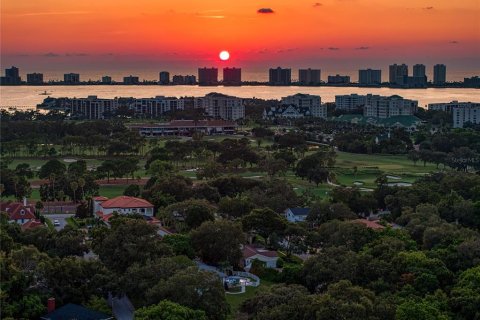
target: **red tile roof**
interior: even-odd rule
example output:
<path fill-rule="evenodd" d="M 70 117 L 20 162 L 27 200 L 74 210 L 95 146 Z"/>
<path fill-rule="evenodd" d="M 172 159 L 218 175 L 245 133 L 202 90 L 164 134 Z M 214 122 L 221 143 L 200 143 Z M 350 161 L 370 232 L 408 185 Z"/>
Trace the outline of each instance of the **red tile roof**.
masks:
<path fill-rule="evenodd" d="M 24 231 L 29 229 L 33 229 L 45 225 L 42 222 L 37 219 L 33 220 L 31 220 L 25 223 L 21 226 L 21 229 Z"/>
<path fill-rule="evenodd" d="M 244 259 L 249 258 L 255 255 L 261 255 L 267 257 L 277 257 L 278 255 L 276 251 L 272 251 L 263 249 L 259 249 L 252 246 L 246 245 L 245 245 L 243 249 L 243 257 L 246 258 Z"/>
<path fill-rule="evenodd" d="M 106 208 L 152 208 L 155 206 L 152 204 L 144 199 L 127 196 L 121 196 L 105 201 L 100 204 L 101 207 Z"/>
<path fill-rule="evenodd" d="M 385 227 L 377 222 L 376 221 L 372 221 L 365 219 L 356 219 L 351 222 L 358 223 L 362 224 L 369 228 L 376 230 L 384 229 Z"/>
<path fill-rule="evenodd" d="M 0 208 L 1 211 L 5 211 L 9 215 L 9 219 L 11 220 L 30 219 L 35 219 L 35 215 L 34 214 L 35 210 L 33 206 L 28 205 L 24 207 L 23 203 L 17 202 L 14 202 L 10 203 L 1 203 Z M 23 210 L 23 214 L 21 213 Z"/>
<path fill-rule="evenodd" d="M 97 201 L 104 201 L 108 200 L 108 198 L 103 196 L 97 196 L 92 198 L 94 199 L 92 200 Z"/>

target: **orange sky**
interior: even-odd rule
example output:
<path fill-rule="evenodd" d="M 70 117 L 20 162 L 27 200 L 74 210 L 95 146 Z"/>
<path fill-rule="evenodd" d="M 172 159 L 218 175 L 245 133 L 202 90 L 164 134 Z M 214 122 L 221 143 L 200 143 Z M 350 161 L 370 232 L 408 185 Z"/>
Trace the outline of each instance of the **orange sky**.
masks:
<path fill-rule="evenodd" d="M 122 61 L 145 59 L 156 61 L 194 61 L 205 64 L 218 60 L 218 52 L 223 49 L 229 50 L 232 56 L 230 63 L 242 65 L 265 63 L 272 61 L 292 61 L 309 63 L 318 59 L 364 59 L 386 58 L 400 63 L 401 59 L 416 58 L 424 63 L 430 60 L 446 58 L 468 59 L 475 62 L 480 54 L 480 0 L 312 0 L 222 0 L 137 0 L 133 1 L 117 0 L 1 0 L 1 45 L 2 65 L 30 59 L 43 64 L 55 63 L 50 59 L 43 58 L 67 57 L 72 61 L 84 59 L 95 60 L 105 60 L 112 56 L 124 57 Z M 260 8 L 271 8 L 273 13 L 256 13 Z"/>

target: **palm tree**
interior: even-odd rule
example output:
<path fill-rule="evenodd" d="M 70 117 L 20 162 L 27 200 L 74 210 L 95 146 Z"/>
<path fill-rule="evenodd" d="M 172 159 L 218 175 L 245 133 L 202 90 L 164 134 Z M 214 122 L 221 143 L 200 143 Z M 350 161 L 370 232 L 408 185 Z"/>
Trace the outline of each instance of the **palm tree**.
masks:
<path fill-rule="evenodd" d="M 79 184 L 75 181 L 71 181 L 70 184 L 70 188 L 72 189 L 73 193 L 73 200 L 75 204 L 76 202 L 76 191 L 78 188 Z"/>
<path fill-rule="evenodd" d="M 85 179 L 81 177 L 78 180 L 78 185 L 80 188 L 82 192 L 82 197 L 85 197 L 84 191 L 84 187 L 86 183 Z"/>

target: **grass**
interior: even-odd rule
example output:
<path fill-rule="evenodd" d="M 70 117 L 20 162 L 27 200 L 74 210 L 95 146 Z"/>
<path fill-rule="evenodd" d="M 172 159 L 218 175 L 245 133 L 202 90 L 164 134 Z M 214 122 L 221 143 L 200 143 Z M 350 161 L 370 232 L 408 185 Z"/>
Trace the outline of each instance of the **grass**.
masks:
<path fill-rule="evenodd" d="M 107 186 L 100 186 L 99 189 L 99 195 L 104 196 L 110 198 L 112 198 L 123 195 L 124 190 L 126 189 L 127 185 L 109 185 Z"/>
<path fill-rule="evenodd" d="M 67 224 L 71 226 L 72 228 L 77 229 L 79 228 L 79 226 L 76 220 L 72 217 L 70 217 L 66 218 L 66 220 Z"/>
<path fill-rule="evenodd" d="M 242 303 L 246 300 L 253 297 L 257 292 L 269 287 L 275 283 L 269 281 L 261 280 L 260 285 L 257 287 L 246 286 L 246 292 L 242 294 L 226 294 L 226 299 L 230 306 L 230 315 L 229 319 L 235 319 L 235 315 L 239 310 Z"/>

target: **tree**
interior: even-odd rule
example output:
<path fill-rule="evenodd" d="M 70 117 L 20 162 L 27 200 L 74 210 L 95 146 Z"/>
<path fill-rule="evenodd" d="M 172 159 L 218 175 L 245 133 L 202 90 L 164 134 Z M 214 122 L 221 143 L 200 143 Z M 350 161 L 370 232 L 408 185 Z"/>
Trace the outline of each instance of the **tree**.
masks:
<path fill-rule="evenodd" d="M 166 207 L 166 208 L 162 210 L 162 217 L 167 225 L 174 225 L 177 231 L 187 231 L 199 227 L 204 221 L 214 221 L 213 208 L 206 200 L 189 199 L 181 202 L 175 203 Z"/>
<path fill-rule="evenodd" d="M 478 264 L 477 266 L 466 270 L 460 274 L 458 282 L 451 291 L 451 297 L 450 302 L 452 309 L 459 318 L 463 320 L 472 319 L 478 319 L 480 316 L 480 311 L 478 307 L 480 304 L 480 267 Z"/>
<path fill-rule="evenodd" d="M 65 174 L 66 170 L 66 166 L 58 160 L 56 159 L 55 159 L 47 161 L 43 166 L 42 165 L 38 174 L 39 178 L 44 179 L 50 179 L 51 176 L 54 175 L 57 177 L 61 177 Z"/>
<path fill-rule="evenodd" d="M 342 203 L 338 203 L 330 204 L 324 201 L 322 202 L 317 202 L 312 206 L 308 215 L 307 220 L 316 224 L 321 224 L 333 220 L 348 220 L 355 219 L 357 216 L 352 212 L 348 206 Z"/>
<path fill-rule="evenodd" d="M 123 195 L 128 196 L 135 197 L 139 197 L 141 194 L 141 188 L 139 185 L 131 184 L 124 190 Z"/>
<path fill-rule="evenodd" d="M 156 227 L 148 224 L 142 219 L 135 219 L 119 217 L 111 219 L 111 229 L 101 229 L 93 234 L 93 249 L 100 259 L 107 267 L 118 272 L 123 272 L 131 265 L 136 262 L 144 263 L 146 260 L 171 255 L 171 248 L 161 242 L 156 232 Z"/>
<path fill-rule="evenodd" d="M 231 218 L 239 218 L 244 216 L 251 212 L 254 207 L 252 203 L 247 198 L 238 196 L 232 198 L 228 197 L 224 197 L 220 199 L 218 211 L 222 214 L 226 215 Z"/>
<path fill-rule="evenodd" d="M 242 254 L 240 248 L 241 244 L 245 241 L 243 233 L 241 229 L 237 224 L 227 221 L 217 221 L 213 222 L 209 221 L 204 223 L 198 228 L 191 232 L 191 239 L 193 247 L 197 253 L 205 263 L 210 263 L 216 265 L 227 263 L 233 266 L 237 266 L 241 260 Z"/>
<path fill-rule="evenodd" d="M 163 242 L 169 245 L 172 249 L 175 255 L 184 255 L 192 259 L 194 258 L 195 254 L 194 250 L 192 246 L 191 239 L 189 235 L 181 234 L 173 234 L 169 235 L 165 235 L 162 239 Z"/>
<path fill-rule="evenodd" d="M 196 266 L 178 272 L 167 279 L 160 282 L 147 291 L 147 303 L 155 303 L 166 299 L 190 308 L 204 311 L 208 319 L 217 320 L 225 320 L 229 310 L 229 306 L 226 300 L 223 286 L 217 275 L 211 272 L 201 271 Z"/>
<path fill-rule="evenodd" d="M 73 192 L 73 200 L 75 204 L 77 201 L 76 196 L 76 192 L 78 188 L 78 182 L 74 181 L 71 181 L 70 184 L 70 188 Z"/>
<path fill-rule="evenodd" d="M 29 164 L 25 163 L 21 163 L 17 165 L 15 169 L 15 174 L 18 176 L 23 176 L 29 179 L 32 179 L 34 175 L 34 174 L 31 169 Z"/>
<path fill-rule="evenodd" d="M 169 163 L 165 161 L 160 160 L 156 160 L 152 162 L 149 165 L 147 172 L 151 174 L 153 176 L 163 176 L 171 173 L 174 169 L 174 167 Z"/>
<path fill-rule="evenodd" d="M 371 291 L 358 286 L 354 286 L 349 280 L 341 280 L 339 282 L 329 285 L 327 291 L 323 294 L 317 297 L 313 303 L 313 309 L 315 310 L 316 318 L 320 320 L 341 319 L 352 319 L 366 320 L 374 318 L 375 294 Z"/>
<path fill-rule="evenodd" d="M 418 301 L 412 300 L 408 300 L 398 305 L 396 313 L 396 319 L 401 320 L 408 320 L 412 319 L 425 320 L 446 320 L 450 319 L 447 315 L 442 313 L 433 303 L 423 300 Z"/>
<path fill-rule="evenodd" d="M 256 319 L 296 320 L 309 319 L 315 319 L 316 317 L 311 308 L 313 300 L 312 297 L 305 288 L 299 285 L 290 285 L 278 284 L 270 287 L 266 290 L 260 291 L 254 296 L 244 301 L 241 307 L 241 311 L 248 314 L 249 318 Z"/>
<path fill-rule="evenodd" d="M 163 300 L 158 304 L 149 306 L 138 309 L 135 312 L 135 319 L 140 320 L 188 320 L 192 319 L 203 320 L 207 320 L 205 312 L 201 310 L 195 310 L 173 302 L 167 300 Z"/>
<path fill-rule="evenodd" d="M 414 164 L 415 167 L 416 165 L 416 164 L 421 157 L 420 156 L 419 152 L 415 150 L 413 150 L 408 153 L 407 158 L 413 162 Z"/>
<path fill-rule="evenodd" d="M 242 218 L 242 224 L 243 228 L 247 233 L 252 231 L 257 233 L 266 239 L 273 233 L 280 234 L 285 230 L 287 223 L 286 219 L 270 209 L 253 209 L 251 213 L 247 215 Z"/>

